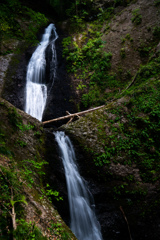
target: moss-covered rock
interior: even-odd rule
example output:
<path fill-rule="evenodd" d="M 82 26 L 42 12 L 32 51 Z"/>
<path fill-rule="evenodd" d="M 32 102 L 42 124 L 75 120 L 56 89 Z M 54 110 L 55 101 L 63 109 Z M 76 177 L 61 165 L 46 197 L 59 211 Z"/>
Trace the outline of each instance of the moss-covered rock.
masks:
<path fill-rule="evenodd" d="M 48 197 L 48 191 L 53 192 L 45 179 L 45 166 L 47 163 L 45 160 L 45 134 L 42 127 L 42 123 L 28 115 L 22 111 L 17 109 L 4 99 L 0 99 L 0 113 L 1 117 L 0 122 L 0 169 L 1 195 L 0 199 L 2 204 L 1 205 L 1 237 L 7 237 L 7 228 L 12 232 L 12 227 L 10 223 L 10 217 L 9 213 L 11 208 L 13 207 L 10 202 L 12 196 L 15 202 L 17 225 L 17 233 L 15 230 L 15 237 L 20 235 L 23 239 L 25 231 L 29 234 L 38 234 L 36 235 L 38 239 L 50 239 L 50 237 L 58 239 L 76 239 L 73 234 L 63 221 L 57 211 L 56 211 Z M 46 238 L 39 238 L 41 237 L 46 236 Z"/>

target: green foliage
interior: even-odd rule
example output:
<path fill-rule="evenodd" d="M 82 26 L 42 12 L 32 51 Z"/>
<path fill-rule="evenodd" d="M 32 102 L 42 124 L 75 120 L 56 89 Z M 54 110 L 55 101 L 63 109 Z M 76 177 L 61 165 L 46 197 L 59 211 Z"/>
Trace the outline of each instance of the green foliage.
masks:
<path fill-rule="evenodd" d="M 160 148 L 158 141 L 160 134 L 160 84 L 159 80 L 160 74 L 159 64 L 160 60 L 160 56 L 158 56 L 145 65 L 140 67 L 135 84 L 124 94 L 130 98 L 130 101 L 106 111 L 106 116 L 104 115 L 98 122 L 98 139 L 103 145 L 103 153 L 99 154 L 95 153 L 94 161 L 96 166 L 103 167 L 104 165 L 109 168 L 111 162 L 129 165 L 132 166 L 134 163 L 140 170 L 140 175 L 144 183 L 145 182 L 154 182 L 158 180 L 160 175 L 160 164 L 159 160 L 160 152 Z M 110 130 L 109 135 L 106 135 L 106 121 Z M 108 119 L 107 114 L 113 115 L 113 118 Z"/>
<path fill-rule="evenodd" d="M 14 232 L 13 235 L 15 238 L 17 240 L 47 240 L 47 237 L 44 237 L 38 228 L 35 224 L 35 223 L 30 221 L 29 223 L 24 220 L 25 219 L 19 219 L 21 220 L 17 220 L 17 224 L 18 224 L 17 228 Z"/>
<path fill-rule="evenodd" d="M 17 201 L 10 200 L 10 202 L 12 206 L 12 207 L 16 204 L 14 203 L 18 203 L 21 202 L 26 204 L 27 206 L 28 204 L 25 199 L 25 196 L 23 195 L 20 200 L 15 200 Z"/>
<path fill-rule="evenodd" d="M 0 219 L 1 239 L 10 239 L 13 233 L 13 235 L 16 240 L 34 240 L 38 239 L 45 240 L 46 238 L 42 234 L 38 228 L 36 227 L 34 222 L 27 223 L 24 219 L 24 214 L 23 207 L 22 203 L 27 204 L 25 197 L 22 193 L 23 193 L 24 184 L 33 187 L 38 176 L 43 176 L 44 174 L 42 167 L 47 162 L 43 161 L 29 160 L 30 159 L 22 161 L 22 163 L 17 163 L 16 168 L 12 162 L 9 169 L 2 167 L 0 167 L 0 200 L 1 212 Z M 42 194 L 51 201 L 50 196 L 54 196 L 58 201 L 63 199 L 59 196 L 59 192 L 51 190 L 49 184 L 47 184 L 46 189 Z M 16 211 L 17 223 L 17 228 L 14 232 L 10 223 L 10 215 L 13 205 Z M 22 181 L 19 181 L 19 175 L 20 177 Z M 58 234 L 59 230 L 55 233 Z M 18 172 L 17 170 L 18 167 Z M 65 232 L 64 235 L 65 237 Z M 61 238 L 64 239 L 66 238 Z"/>
<path fill-rule="evenodd" d="M 97 15 L 98 21 L 103 23 L 104 21 L 109 20 L 110 20 L 114 13 L 114 8 L 112 7 L 105 9 L 100 8 L 99 11 L 99 13 Z"/>
<path fill-rule="evenodd" d="M 94 160 L 96 166 L 102 167 L 103 165 L 107 165 L 111 163 L 110 159 L 111 155 L 112 154 L 108 151 L 105 151 L 107 152 L 100 154 L 102 155 L 96 154 L 95 155 L 96 158 Z"/>
<path fill-rule="evenodd" d="M 159 38 L 160 36 L 160 27 L 159 26 L 155 26 L 153 29 L 153 35 L 155 38 Z"/>
<path fill-rule="evenodd" d="M 27 42 L 28 44 L 33 45 L 37 45 L 38 41 L 37 40 L 37 35 L 36 37 L 37 32 L 39 29 L 41 27 L 46 25 L 48 21 L 46 17 L 42 14 L 38 12 L 36 12 L 29 8 L 25 7 L 25 11 L 26 17 L 30 19 L 31 23 L 29 24 L 28 29 L 25 33 L 24 38 Z"/>
<path fill-rule="evenodd" d="M 63 52 L 63 56 L 67 55 L 66 56 L 70 53 L 69 47 L 71 44 L 71 37 L 66 37 L 68 38 L 64 38 L 62 43 L 63 45 L 63 49 L 64 47 Z"/>
<path fill-rule="evenodd" d="M 17 178 L 17 173 L 13 170 L 15 169 L 9 169 L 9 170 L 1 166 L 0 167 L 0 193 L 1 191 L 0 198 L 0 204 L 1 208 L 0 223 L 1 235 L 2 239 L 10 239 L 11 235 L 11 231 L 7 231 L 13 229 L 11 228 L 9 219 L 11 211 L 11 207 L 16 203 L 16 208 L 17 216 L 19 216 L 19 213 L 21 209 L 20 203 L 25 201 L 24 197 L 21 195 L 22 187 L 22 183 L 19 182 Z M 14 199 L 12 200 L 11 198 L 11 194 Z M 9 229 L 7 227 L 8 225 Z"/>
<path fill-rule="evenodd" d="M 120 53 L 121 58 L 125 58 L 126 56 L 125 48 L 121 48 Z"/>
<path fill-rule="evenodd" d="M 70 234 L 67 232 L 66 232 L 61 223 L 50 223 L 49 231 L 58 237 L 59 240 L 67 240 L 71 239 Z M 49 238 L 50 240 L 52 239 L 50 238 Z"/>
<path fill-rule="evenodd" d="M 24 124 L 21 122 L 20 121 L 17 125 L 17 126 L 19 129 L 20 130 L 23 132 L 28 131 L 35 128 L 34 127 L 34 126 L 30 124 Z"/>
<path fill-rule="evenodd" d="M 48 20 L 46 18 L 43 14 L 34 11 L 22 5 L 19 0 L 14 0 L 16 1 L 10 0 L 8 0 L 4 2 L 6 3 L 1 3 L 0 12 L 0 41 L 7 39 L 13 38 L 26 41 L 29 46 L 29 44 L 33 45 L 37 44 L 37 39 L 36 35 L 39 28 L 46 25 Z M 24 31 L 24 25 L 26 25 L 26 29 Z M 19 19 L 21 19 L 22 23 L 20 23 Z"/>
<path fill-rule="evenodd" d="M 21 116 L 17 113 L 16 108 L 10 108 L 8 112 L 8 116 L 10 123 L 11 125 L 12 123 L 12 125 L 16 131 L 18 129 L 20 128 L 18 127 L 22 125 L 22 120 Z"/>
<path fill-rule="evenodd" d="M 87 85 L 83 85 L 82 82 L 80 82 L 77 88 L 77 90 L 82 90 L 87 87 L 85 86 Z"/>
<path fill-rule="evenodd" d="M 137 203 L 141 201 L 144 201 L 145 197 L 147 194 L 147 190 L 140 186 L 138 181 L 137 183 L 136 183 L 134 188 L 132 189 L 128 183 L 124 181 L 124 182 L 113 188 L 113 193 L 112 191 L 113 197 L 114 199 L 119 200 L 122 196 L 126 198 L 128 206 L 133 204 L 133 201 L 136 201 Z"/>
<path fill-rule="evenodd" d="M 22 182 L 19 182 L 17 174 L 14 170 L 15 169 L 8 170 L 3 167 L 1 167 L 0 172 L 0 191 L 1 193 L 0 198 L 1 214 L 0 219 L 1 239 L 10 239 L 12 235 L 12 227 L 10 226 L 9 215 L 10 217 L 9 211 L 11 214 L 11 208 L 14 206 L 16 210 L 16 214 L 18 218 L 21 215 L 22 218 L 21 210 L 21 203 L 23 203 L 27 204 L 26 200 L 24 195 L 21 195 L 22 189 Z M 47 238 L 44 238 L 40 232 L 40 230 L 36 227 L 34 223 L 28 223 L 24 220 L 21 218 L 20 220 L 17 220 L 17 227 L 16 231 L 13 232 L 13 236 L 14 236 L 16 240 L 21 240 L 23 239 L 28 240 L 39 239 L 44 240 Z M 11 198 L 11 194 L 14 198 L 13 201 Z"/>
<path fill-rule="evenodd" d="M 154 5 L 157 6 L 159 6 L 160 4 L 160 0 L 156 0 L 155 2 L 154 0 Z"/>
<path fill-rule="evenodd" d="M 46 175 L 45 174 L 44 170 L 43 172 L 43 167 L 45 164 L 49 164 L 47 162 L 43 160 L 39 161 L 38 162 L 36 158 L 34 159 L 36 160 L 29 160 L 31 159 L 23 160 L 22 163 L 22 167 L 21 165 L 23 173 L 22 176 L 25 179 L 23 180 L 27 180 L 28 186 L 31 187 L 32 187 L 32 186 L 34 182 L 34 176 L 35 178 L 37 174 L 40 176 Z"/>
<path fill-rule="evenodd" d="M 145 45 L 147 44 L 142 43 L 138 48 L 138 52 L 139 52 L 141 57 L 149 57 L 149 54 L 152 48 L 152 47 Z"/>
<path fill-rule="evenodd" d="M 89 92 L 85 94 L 82 95 L 82 102 L 85 107 L 87 107 L 93 105 L 98 105 L 96 104 L 100 105 L 104 103 L 104 100 L 102 96 L 101 98 L 101 91 L 99 87 L 95 85 L 93 86 L 91 86 Z"/>
<path fill-rule="evenodd" d="M 67 70 L 73 74 L 74 74 L 76 78 L 80 79 L 80 83 L 77 87 L 82 97 L 82 101 L 83 106 L 87 107 L 93 105 L 105 104 L 106 98 L 110 97 L 113 93 L 105 92 L 106 88 L 114 88 L 122 84 L 116 79 L 116 75 L 112 73 L 109 74 L 110 69 L 111 65 L 111 61 L 112 53 L 104 53 L 103 48 L 104 43 L 101 39 L 102 33 L 101 29 L 105 21 L 106 26 L 107 26 L 106 30 L 108 30 L 109 23 L 111 19 L 114 15 L 114 7 L 104 8 L 106 9 L 99 8 L 96 12 L 93 17 L 92 13 L 90 17 L 90 11 L 93 6 L 91 1 L 87 1 L 76 1 L 67 11 L 70 17 L 71 22 L 70 29 L 73 28 L 74 33 L 81 31 L 81 37 L 77 36 L 73 39 L 70 37 L 63 39 L 63 56 L 66 57 L 67 63 Z M 92 22 L 88 19 L 92 16 Z M 92 6 L 91 8 L 87 6 Z"/>
<path fill-rule="evenodd" d="M 17 31 L 18 31 L 19 27 L 20 27 L 18 22 L 16 21 L 15 17 L 19 12 L 20 14 L 21 5 L 19 1 L 18 0 L 12 1 L 14 0 L 7 0 L 6 3 L 1 3 L 0 14 L 1 18 L 0 19 L 0 31 L 1 39 L 5 33 L 9 35 L 14 32 Z"/>
<path fill-rule="evenodd" d="M 0 134 L 0 154 L 3 154 L 7 156 L 11 156 L 12 154 L 8 147 L 7 147 L 6 143 L 5 134 L 1 133 Z"/>
<path fill-rule="evenodd" d="M 67 68 L 69 72 L 76 74 L 78 73 L 78 78 L 83 79 L 83 83 L 89 79 L 89 93 L 82 95 L 82 102 L 84 105 L 86 107 L 93 104 L 99 104 L 100 102 L 104 103 L 104 98 L 99 96 L 104 94 L 105 88 L 110 86 L 116 84 L 115 77 L 108 74 L 109 69 L 110 71 L 111 64 L 110 62 L 112 55 L 111 53 L 105 53 L 102 51 L 103 45 L 103 41 L 99 37 L 97 38 L 89 39 L 87 43 L 80 48 L 74 41 L 73 44 L 74 48 L 71 49 L 67 46 L 71 44 L 71 40 L 72 39 L 68 38 L 63 41 L 64 51 L 65 56 L 66 54 L 67 60 Z M 87 88 L 87 84 L 81 84 L 78 88 L 82 90 L 82 86 Z"/>
<path fill-rule="evenodd" d="M 66 12 L 69 17 L 71 22 L 70 27 L 70 31 L 76 32 L 75 31 L 79 32 L 86 28 L 87 25 L 90 20 L 95 23 L 93 24 L 98 27 L 96 28 L 102 28 L 102 23 L 103 25 L 104 21 L 109 21 L 114 14 L 114 9 L 113 7 L 103 8 L 94 8 L 94 1 L 89 0 L 85 1 L 81 1 L 77 0 L 66 10 Z"/>
<path fill-rule="evenodd" d="M 140 9 L 136 9 L 132 11 L 132 13 L 133 17 L 131 18 L 132 22 L 136 25 L 139 25 L 142 21 L 142 15 L 139 13 Z"/>
<path fill-rule="evenodd" d="M 21 140 L 17 140 L 16 144 L 17 144 L 22 147 L 26 146 L 27 144 L 27 143 Z"/>
<path fill-rule="evenodd" d="M 122 43 L 125 43 L 126 40 L 130 40 L 128 41 L 133 42 L 133 37 L 132 39 L 129 33 L 128 34 L 127 33 L 125 37 L 121 39 Z"/>
<path fill-rule="evenodd" d="M 22 119 L 21 115 L 19 115 L 16 109 L 17 108 L 10 108 L 8 112 L 8 117 L 10 122 L 15 130 L 20 130 L 23 134 L 23 132 L 28 131 L 34 128 L 34 126 L 30 124 L 24 124 L 22 123 Z"/>
<path fill-rule="evenodd" d="M 41 132 L 40 131 L 36 131 L 34 134 L 34 136 L 38 137 L 38 139 L 41 135 Z"/>
<path fill-rule="evenodd" d="M 137 82 L 139 78 L 140 81 L 144 81 L 154 76 L 158 75 L 160 71 L 159 70 L 160 56 L 158 57 L 152 61 L 147 64 L 143 66 L 142 65 L 139 71 L 139 76 L 137 80 Z"/>
<path fill-rule="evenodd" d="M 44 197 L 44 196 L 48 196 L 48 199 L 51 203 L 52 201 L 51 195 L 52 197 L 53 195 L 55 200 L 56 199 L 58 201 L 63 200 L 63 198 L 59 196 L 59 192 L 55 190 L 53 191 L 48 183 L 47 185 L 46 183 L 46 188 L 45 189 L 41 189 L 42 194 L 40 198 L 41 199 L 45 198 Z"/>

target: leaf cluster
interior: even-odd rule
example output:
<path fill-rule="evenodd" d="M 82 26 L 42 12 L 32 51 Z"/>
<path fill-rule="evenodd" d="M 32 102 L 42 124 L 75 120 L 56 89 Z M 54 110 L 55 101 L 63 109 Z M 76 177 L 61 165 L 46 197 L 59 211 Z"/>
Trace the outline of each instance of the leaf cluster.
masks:
<path fill-rule="evenodd" d="M 87 43 L 80 47 L 75 42 L 71 43 L 71 37 L 64 39 L 63 44 L 64 48 L 64 52 L 63 52 L 66 57 L 67 61 L 67 66 L 68 72 L 74 73 L 79 79 L 83 79 L 83 82 L 87 81 L 85 85 L 89 87 L 89 93 L 82 95 L 82 101 L 85 107 L 89 105 L 95 104 L 99 104 L 102 100 L 99 101 L 100 96 L 107 87 L 114 86 L 116 83 L 115 77 L 113 75 L 109 75 L 109 71 L 111 66 L 111 60 L 112 54 L 103 52 L 103 42 L 100 37 L 88 39 Z"/>
<path fill-rule="evenodd" d="M 50 225 L 49 229 L 51 233 L 53 233 L 57 236 L 59 240 L 67 240 L 71 239 L 70 234 L 67 232 L 65 230 L 61 223 L 58 222 L 56 223 L 51 222 Z M 48 239 L 51 240 L 51 238 Z"/>
<path fill-rule="evenodd" d="M 29 223 L 24 220 L 25 219 L 21 219 L 17 221 L 18 225 L 17 229 L 14 231 L 13 236 L 14 236 L 16 240 L 23 240 L 21 239 L 30 240 L 47 240 L 47 237 L 43 236 L 40 230 L 35 224 L 35 223 L 30 221 Z"/>
<path fill-rule="evenodd" d="M 133 17 L 131 18 L 132 22 L 136 25 L 139 25 L 142 21 L 142 15 L 138 12 L 140 12 L 140 9 L 136 9 L 132 11 L 132 13 Z"/>
<path fill-rule="evenodd" d="M 38 12 L 36 12 L 29 8 L 23 6 L 19 0 L 14 0 L 16 1 L 10 0 L 8 0 L 2 3 L 1 2 L 0 13 L 0 41 L 3 41 L 7 39 L 15 39 L 24 40 L 28 43 L 26 44 L 31 44 L 33 45 L 38 43 L 36 35 L 40 27 L 44 26 L 47 24 L 47 20 L 48 21 L 44 15 Z"/>

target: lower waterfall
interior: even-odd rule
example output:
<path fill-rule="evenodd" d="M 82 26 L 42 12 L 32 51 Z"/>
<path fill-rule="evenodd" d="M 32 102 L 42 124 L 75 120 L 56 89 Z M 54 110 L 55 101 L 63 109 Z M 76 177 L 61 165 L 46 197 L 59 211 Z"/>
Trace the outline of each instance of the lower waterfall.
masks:
<path fill-rule="evenodd" d="M 99 223 L 97 220 L 94 209 L 94 203 L 92 195 L 86 185 L 84 180 L 80 175 L 77 167 L 75 153 L 71 142 L 68 136 L 65 135 L 64 132 L 56 132 L 55 137 L 58 144 L 60 150 L 60 154 L 64 167 L 67 186 L 68 190 L 68 194 L 70 213 L 70 227 L 76 237 L 80 240 L 102 240 L 102 237 Z"/>

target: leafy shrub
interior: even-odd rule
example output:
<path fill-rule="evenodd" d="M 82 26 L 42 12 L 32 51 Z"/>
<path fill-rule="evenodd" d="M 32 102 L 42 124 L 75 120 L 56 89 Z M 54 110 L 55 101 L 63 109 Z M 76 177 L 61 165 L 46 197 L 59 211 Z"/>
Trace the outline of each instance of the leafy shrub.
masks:
<path fill-rule="evenodd" d="M 82 102 L 85 107 L 87 107 L 91 105 L 95 105 L 96 102 L 96 104 L 101 102 L 100 95 L 101 94 L 99 88 L 95 86 L 93 88 L 92 86 L 87 94 L 83 94 L 82 97 Z"/>
<path fill-rule="evenodd" d="M 88 94 L 84 94 L 82 97 L 82 101 L 84 105 L 84 106 L 88 106 L 92 104 L 97 102 L 97 104 L 101 102 L 105 102 L 100 100 L 100 94 L 101 96 L 103 90 L 112 83 L 113 83 L 114 76 L 110 76 L 107 74 L 110 69 L 111 65 L 111 60 L 112 54 L 110 53 L 106 53 L 102 51 L 103 45 L 103 41 L 98 37 L 99 38 L 89 39 L 87 43 L 80 48 L 74 41 L 73 43 L 73 47 L 69 49 L 69 46 L 71 42 L 70 38 L 65 39 L 63 42 L 64 49 L 63 53 L 67 56 L 67 67 L 68 71 L 74 73 L 74 74 L 78 73 L 79 78 L 82 79 L 90 79 L 89 84 L 90 90 Z M 82 85 L 86 86 L 88 85 L 84 84 Z"/>
<path fill-rule="evenodd" d="M 124 48 L 121 48 L 120 53 L 121 58 L 125 58 L 126 57 L 126 53 Z"/>
<path fill-rule="evenodd" d="M 142 15 L 139 13 L 140 9 L 136 9 L 132 11 L 132 13 L 133 17 L 131 18 L 132 22 L 136 24 L 137 25 L 139 25 L 142 21 Z"/>
<path fill-rule="evenodd" d="M 11 0 L 7 0 L 5 3 L 1 3 L 0 12 L 0 17 L 1 15 L 0 22 L 0 41 L 3 39 L 15 38 L 21 40 L 23 39 L 27 41 L 28 44 L 37 44 L 37 39 L 36 34 L 39 28 L 42 26 L 46 25 L 48 20 L 46 18 L 43 14 L 34 11 L 22 5 L 19 0 L 15 0 L 15 1 Z M 25 31 L 23 26 L 22 27 L 18 19 L 20 19 L 25 23 L 26 20 L 28 26 L 27 27 Z"/>
<path fill-rule="evenodd" d="M 47 237 L 44 237 L 40 231 L 36 226 L 34 222 L 29 222 L 29 223 L 22 219 L 18 220 L 17 223 L 18 225 L 16 230 L 14 231 L 13 236 L 14 236 L 16 240 L 38 240 L 36 239 L 41 240 L 47 240 Z"/>
<path fill-rule="evenodd" d="M 153 36 L 157 38 L 159 38 L 160 36 L 160 27 L 158 26 L 157 26 L 153 28 Z"/>
<path fill-rule="evenodd" d="M 65 230 L 61 223 L 57 222 L 59 223 L 53 223 L 51 222 L 49 229 L 51 233 L 52 233 L 57 236 L 58 236 L 58 239 L 61 240 L 67 240 L 71 239 L 71 237 L 69 233 L 65 231 Z M 50 238 L 49 238 L 50 240 L 52 239 Z"/>

